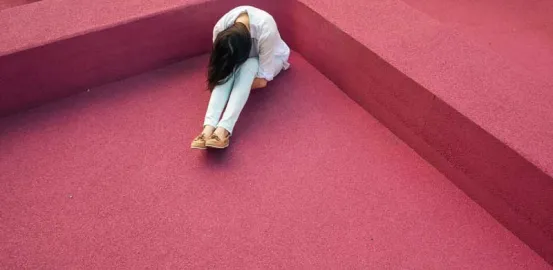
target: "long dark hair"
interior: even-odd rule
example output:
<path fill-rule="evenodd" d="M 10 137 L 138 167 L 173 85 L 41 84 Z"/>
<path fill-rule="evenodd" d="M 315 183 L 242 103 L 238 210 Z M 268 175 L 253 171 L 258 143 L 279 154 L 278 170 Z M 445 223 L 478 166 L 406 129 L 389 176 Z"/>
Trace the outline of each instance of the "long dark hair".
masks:
<path fill-rule="evenodd" d="M 244 23 L 235 23 L 234 25 L 219 33 L 216 38 L 213 46 L 209 62 L 207 78 L 208 89 L 211 91 L 218 85 L 225 83 L 233 72 L 248 59 L 252 44 L 250 32 Z"/>

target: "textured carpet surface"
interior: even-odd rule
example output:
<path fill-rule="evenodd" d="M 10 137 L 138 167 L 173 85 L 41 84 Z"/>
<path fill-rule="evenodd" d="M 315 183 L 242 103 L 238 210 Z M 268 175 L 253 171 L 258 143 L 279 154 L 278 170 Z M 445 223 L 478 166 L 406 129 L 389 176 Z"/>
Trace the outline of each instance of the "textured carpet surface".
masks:
<path fill-rule="evenodd" d="M 553 84 L 550 74 L 553 67 L 551 24 L 548 15 L 552 5 L 546 1 L 532 1 L 510 0 L 507 4 L 494 0 L 481 1 L 476 4 L 470 1 L 456 1 L 455 8 L 436 0 L 413 0 L 351 1 L 337 6 L 331 0 L 300 0 L 309 6 L 420 84 L 530 161 L 549 175 L 553 175 L 553 158 L 549 153 L 553 152 L 553 116 L 553 94 L 550 90 Z M 149 16 L 187 5 L 196 5 L 212 1 L 206 0 L 108 1 L 62 0 L 47 0 L 17 8 L 13 8 L 0 13 L 0 24 L 8 31 L 0 31 L 0 55 L 6 55 L 28 48 L 131 21 L 143 16 Z M 468 27 L 460 27 L 481 38 L 467 38 L 467 32 L 454 27 L 457 23 Z"/>
<path fill-rule="evenodd" d="M 244 4 L 245 0 L 191 0 L 117 1 L 45 0 L 41 2 L 12 9 L 0 13 L 0 26 L 4 31 L 0 31 L 0 116 L 37 106 L 75 93 L 84 88 L 95 87 L 168 65 L 177 61 L 209 52 L 212 39 L 212 30 L 215 23 L 224 13 L 238 5 Z M 248 2 L 252 4 L 266 2 L 263 9 L 274 9 L 275 4 L 258 0 Z"/>
<path fill-rule="evenodd" d="M 180 6 L 193 5 L 211 1 L 212 0 L 158 0 L 152 1 L 130 0 L 97 0 L 93 2 L 85 0 L 43 0 L 31 5 L 21 6 L 4 10 L 0 15 L 0 26 L 7 30 L 0 31 L 0 56 L 29 48 L 54 42 L 66 38 L 102 29 L 126 22 L 132 21 L 142 16 L 160 13 Z"/>
<path fill-rule="evenodd" d="M 481 25 L 482 38 L 474 38 L 473 33 L 466 27 L 453 27 L 451 23 L 436 18 L 445 14 L 463 14 L 445 3 L 428 0 L 426 7 L 439 11 L 426 13 L 400 0 L 364 1 L 352 1 L 342 5 L 336 5 L 330 0 L 300 0 L 316 11 L 370 49 L 456 110 L 514 150 L 549 175 L 553 176 L 553 142 L 553 106 L 552 77 L 553 65 L 548 64 L 553 46 L 550 36 L 550 20 L 537 26 L 526 26 L 528 33 L 541 33 L 542 38 L 539 43 L 523 40 L 527 37 L 519 31 L 505 32 L 511 25 L 525 25 L 519 22 L 504 23 L 502 27 L 496 27 L 496 23 L 510 20 L 508 16 L 494 14 L 488 23 L 480 17 L 493 13 L 493 5 L 503 5 L 503 2 L 489 0 L 484 2 L 489 6 L 485 11 L 465 12 L 463 16 L 458 15 L 459 22 Z M 540 56 L 536 51 L 548 51 L 543 58 L 531 67 L 516 61 L 525 58 L 525 64 Z M 477 10 L 479 4 L 474 4 L 470 1 L 457 1 L 456 7 L 466 7 L 470 10 Z M 527 1 L 533 7 L 528 9 L 539 9 L 539 5 L 551 5 L 546 1 Z M 530 20 L 533 15 L 527 12 L 523 15 L 518 14 L 518 20 Z M 512 8 L 512 3 L 522 1 L 508 1 L 510 7 L 499 8 L 504 14 L 506 10 L 518 10 Z M 546 21 L 544 14 L 539 12 L 537 21 Z M 491 45 L 484 40 L 494 44 L 500 44 L 508 39 L 507 45 Z M 518 9 L 525 8 L 525 4 L 518 4 Z M 506 57 L 513 52 L 520 56 Z M 493 27 L 501 28 L 503 32 L 495 31 Z M 523 41 L 510 41 L 521 38 Z M 408 2 L 424 2 L 413 0 Z M 519 48 L 521 44 L 528 45 Z"/>
<path fill-rule="evenodd" d="M 339 87 L 443 173 L 454 183 L 545 258 L 553 265 L 553 169 L 548 171 L 553 144 L 553 101 L 551 88 L 536 69 L 525 68 L 511 57 L 505 57 L 472 35 L 468 29 L 437 20 L 399 0 L 352 2 L 338 6 L 331 11 L 334 2 L 303 0 L 313 9 L 323 15 L 305 12 L 295 18 L 295 30 L 291 35 L 292 47 Z M 472 19 L 484 29 L 492 24 L 486 19 L 497 22 L 502 16 L 484 19 L 460 16 L 464 20 Z M 510 35 L 511 39 L 521 38 L 524 44 L 524 38 L 515 34 Z M 528 51 L 520 50 L 519 55 L 529 55 Z M 446 12 L 457 13 L 458 8 Z M 439 4 L 446 10 L 447 4 Z M 299 13 L 301 5 L 294 10 Z"/>
<path fill-rule="evenodd" d="M 209 94 L 202 91 L 206 56 L 195 58 L 169 67 L 91 90 L 70 98 L 0 120 L 0 263 L 6 268 L 119 268 L 134 269 L 146 267 L 249 268 L 490 269 L 550 269 L 544 261 L 427 163 L 299 56 L 293 55 L 291 69 L 285 72 L 266 89 L 253 92 L 238 125 L 229 150 L 209 152 L 189 150 L 189 142 L 199 131 Z"/>
<path fill-rule="evenodd" d="M 468 0 L 454 1 L 426 0 L 402 0 L 436 19 L 453 27 L 460 29 L 486 44 L 504 57 L 512 60 L 552 80 L 550 75 L 553 68 L 553 22 L 550 18 L 553 13 L 553 2 L 536 0 L 512 0 L 506 1 L 494 0 L 472 1 Z"/>
<path fill-rule="evenodd" d="M 0 0 L 0 11 L 3 10 L 4 10 L 18 6 L 20 6 L 40 1 L 41 0 Z"/>

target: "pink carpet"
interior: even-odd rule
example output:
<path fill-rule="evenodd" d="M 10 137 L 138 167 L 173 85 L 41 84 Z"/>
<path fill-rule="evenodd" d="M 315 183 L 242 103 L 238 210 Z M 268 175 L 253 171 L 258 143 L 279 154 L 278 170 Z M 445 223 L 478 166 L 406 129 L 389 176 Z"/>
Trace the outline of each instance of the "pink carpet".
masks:
<path fill-rule="evenodd" d="M 553 25 L 548 17 L 553 7 L 548 1 L 498 0 L 467 1 L 407 0 L 351 1 L 337 5 L 331 0 L 128 0 L 124 1 L 46 0 L 26 5 L 24 0 L 0 0 L 11 5 L 0 14 L 0 116 L 19 113 L 0 120 L 0 186 L 2 193 L 0 220 L 0 266 L 5 260 L 9 266 L 32 265 L 58 260 L 71 263 L 45 263 L 53 266 L 96 266 L 81 262 L 98 262 L 98 269 L 121 260 L 134 269 L 144 257 L 177 266 L 182 256 L 192 258 L 188 262 L 207 262 L 209 257 L 222 257 L 215 266 L 323 266 L 366 266 L 376 268 L 451 268 L 540 268 L 541 264 L 527 248 L 475 206 L 474 202 L 553 265 L 553 163 L 552 116 Z M 267 91 L 256 92 L 239 127 L 232 148 L 222 154 L 190 152 L 186 147 L 197 131 L 208 95 L 200 92 L 205 57 L 151 72 L 157 68 L 208 52 L 212 24 L 227 10 L 239 4 L 251 4 L 267 10 L 276 17 L 284 39 L 311 64 L 295 56 L 296 65 Z M 460 191 L 448 184 L 429 186 L 427 181 L 449 181 L 471 198 L 458 194 L 447 199 L 442 196 Z M 92 91 L 27 112 L 21 111 L 88 90 Z M 206 175 L 226 175 L 225 182 L 202 182 Z M 150 253 L 149 241 L 168 248 Z M 148 74 L 111 85 L 107 84 L 144 72 Z M 459 203 L 472 209 L 453 214 Z M 173 200 L 189 207 L 174 210 Z M 275 105 L 290 106 L 287 111 L 277 110 Z M 243 232 L 234 232 L 240 224 L 247 225 Z M 343 97 L 343 92 L 365 110 Z M 422 168 L 433 172 L 420 177 Z M 251 148 L 256 139 L 263 147 Z M 426 162 L 445 175 L 440 177 Z M 291 216 L 295 223 L 278 219 Z M 380 232 L 387 240 L 372 237 Z M 209 216 L 200 216 L 201 206 Z M 242 178 L 251 186 L 240 186 Z M 190 217 L 173 216 L 190 212 Z M 412 154 L 411 148 L 427 162 Z M 466 233 L 466 240 L 456 234 Z"/>
<path fill-rule="evenodd" d="M 0 11 L 3 10 L 11 8 L 28 4 L 35 2 L 42 1 L 40 0 L 0 0 Z"/>
<path fill-rule="evenodd" d="M 553 51 L 550 46 L 553 42 L 553 21 L 550 17 L 553 13 L 553 5 L 552 1 L 528 0 L 511 0 L 507 1 L 497 0 L 487 0 L 475 1 L 467 0 L 451 1 L 429 0 L 403 0 L 403 1 L 443 23 L 467 33 L 476 40 L 485 44 L 504 57 L 511 60 L 515 64 L 522 65 L 536 73 L 553 81 L 553 76 L 550 76 L 553 68 Z"/>
<path fill-rule="evenodd" d="M 257 268 L 470 269 L 551 269 L 548 264 L 394 135 L 298 55 L 291 58 L 292 66 L 267 89 L 253 93 L 238 125 L 229 150 L 212 152 L 194 151 L 188 148 L 190 140 L 199 131 L 209 93 L 203 92 L 205 56 L 91 90 L 70 98 L 0 120 L 0 231 L 0 261 L 4 268 L 69 268 L 73 269 L 140 268 Z"/>
<path fill-rule="evenodd" d="M 553 264 L 553 158 L 549 153 L 553 152 L 553 98 L 551 74 L 553 66 L 537 64 L 530 67 L 517 59 L 528 57 L 527 63 L 536 57 L 544 46 L 551 51 L 553 40 L 536 44 L 520 31 L 506 32 L 513 25 L 530 27 L 524 30 L 533 35 L 547 33 L 545 24 L 514 22 L 500 16 L 480 18 L 478 14 L 494 13 L 492 9 L 471 13 L 475 5 L 461 0 L 455 7 L 469 7 L 467 12 L 450 7 L 445 3 L 435 4 L 438 10 L 455 14 L 465 14 L 459 19 L 452 15 L 443 21 L 435 19 L 436 13 L 425 13 L 399 0 L 351 1 L 343 5 L 336 5 L 331 0 L 301 0 L 312 10 L 314 15 L 296 12 L 304 16 L 294 16 L 295 31 L 293 47 L 327 77 L 427 160 L 507 227 Z M 475 28 L 479 26 L 484 33 L 493 33 L 492 22 L 502 23 L 503 33 L 477 36 L 466 24 Z M 514 10 L 510 5 L 514 0 L 495 4 L 508 6 L 497 9 L 503 13 Z M 505 46 L 491 46 L 486 39 L 499 43 L 506 39 L 515 40 Z M 519 56 L 507 56 L 512 44 L 528 46 L 510 52 Z M 527 1 L 529 11 L 537 9 L 539 1 Z M 533 21 L 544 22 L 543 12 L 536 12 Z M 529 15 L 519 15 L 520 19 L 531 21 Z M 494 0 L 485 0 L 478 3 L 493 4 Z M 460 22 L 460 27 L 450 21 Z M 345 71 L 343 67 L 355 67 Z M 341 53 L 333 53 L 338 48 Z"/>

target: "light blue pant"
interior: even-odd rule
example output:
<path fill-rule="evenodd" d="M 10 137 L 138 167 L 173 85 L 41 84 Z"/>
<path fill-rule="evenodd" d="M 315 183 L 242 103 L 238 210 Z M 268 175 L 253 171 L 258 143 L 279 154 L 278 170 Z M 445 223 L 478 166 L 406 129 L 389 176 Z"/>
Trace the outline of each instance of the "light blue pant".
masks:
<path fill-rule="evenodd" d="M 225 129 L 230 133 L 232 133 L 233 129 L 244 106 L 250 94 L 252 84 L 258 71 L 259 61 L 257 57 L 250 58 L 235 71 L 226 83 L 216 86 L 212 92 L 207 111 L 204 123 L 204 126 L 207 125 L 215 127 L 220 127 Z M 225 109 L 222 119 L 221 115 Z"/>

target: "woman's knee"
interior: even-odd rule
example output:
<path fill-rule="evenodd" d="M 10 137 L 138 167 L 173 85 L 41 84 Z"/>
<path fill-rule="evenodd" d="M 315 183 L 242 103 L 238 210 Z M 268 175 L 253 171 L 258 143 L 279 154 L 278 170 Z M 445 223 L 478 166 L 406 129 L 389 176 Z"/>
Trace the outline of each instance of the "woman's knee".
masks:
<path fill-rule="evenodd" d="M 259 61 L 257 57 L 253 57 L 249 58 L 242 64 L 240 68 L 240 72 L 246 71 L 250 73 L 256 74 L 258 70 L 259 66 Z"/>

